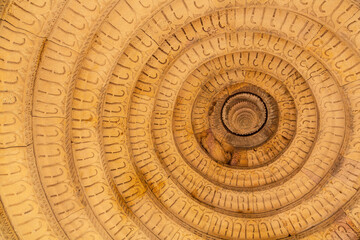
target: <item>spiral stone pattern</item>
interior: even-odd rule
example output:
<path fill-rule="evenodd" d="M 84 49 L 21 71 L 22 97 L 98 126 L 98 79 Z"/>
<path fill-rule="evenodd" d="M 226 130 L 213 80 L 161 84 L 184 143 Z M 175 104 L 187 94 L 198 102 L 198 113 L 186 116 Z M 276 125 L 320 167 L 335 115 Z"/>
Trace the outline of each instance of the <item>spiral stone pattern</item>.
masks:
<path fill-rule="evenodd" d="M 310 240 L 339 239 L 360 239 L 360 2 L 356 0 L 45 0 L 0 0 L 0 239 L 134 239 L 194 240 L 199 239 L 304 239 Z"/>

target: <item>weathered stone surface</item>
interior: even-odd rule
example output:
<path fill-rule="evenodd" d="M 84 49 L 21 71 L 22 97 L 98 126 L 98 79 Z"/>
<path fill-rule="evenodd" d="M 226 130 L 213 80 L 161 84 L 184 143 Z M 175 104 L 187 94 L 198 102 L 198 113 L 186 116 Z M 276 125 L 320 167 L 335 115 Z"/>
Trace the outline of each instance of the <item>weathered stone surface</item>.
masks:
<path fill-rule="evenodd" d="M 360 239 L 360 3 L 355 0 L 58 0 L 0 0 L 0 239 L 157 239 Z"/>

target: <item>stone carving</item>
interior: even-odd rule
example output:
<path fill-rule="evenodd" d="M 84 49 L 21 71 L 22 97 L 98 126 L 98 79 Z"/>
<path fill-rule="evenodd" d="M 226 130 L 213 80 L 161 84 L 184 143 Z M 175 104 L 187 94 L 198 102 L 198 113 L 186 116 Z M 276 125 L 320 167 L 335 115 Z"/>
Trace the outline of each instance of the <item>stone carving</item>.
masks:
<path fill-rule="evenodd" d="M 360 167 L 360 3 L 354 0 L 136 0 L 132 1 L 92 0 L 9 0 L 0 3 L 0 237 L 6 239 L 252 239 L 358 239 L 360 235 L 359 185 Z"/>

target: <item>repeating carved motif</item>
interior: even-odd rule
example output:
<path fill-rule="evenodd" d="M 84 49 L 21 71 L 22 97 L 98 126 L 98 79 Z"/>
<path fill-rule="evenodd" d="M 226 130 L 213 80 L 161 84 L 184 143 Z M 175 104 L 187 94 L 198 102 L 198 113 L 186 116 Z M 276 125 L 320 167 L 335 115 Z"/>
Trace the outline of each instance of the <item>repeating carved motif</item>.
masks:
<path fill-rule="evenodd" d="M 82 0 L 0 0 L 0 238 L 9 239 L 307 239 L 358 239 L 360 235 L 360 200 L 359 195 L 360 155 L 360 3 L 355 0 Z M 252 125 L 252 131 L 238 129 Z"/>

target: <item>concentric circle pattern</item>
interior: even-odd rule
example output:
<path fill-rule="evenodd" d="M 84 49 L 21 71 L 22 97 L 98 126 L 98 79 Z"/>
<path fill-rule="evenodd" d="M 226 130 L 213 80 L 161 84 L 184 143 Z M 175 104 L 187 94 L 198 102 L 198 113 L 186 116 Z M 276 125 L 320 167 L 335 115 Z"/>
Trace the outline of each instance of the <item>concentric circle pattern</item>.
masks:
<path fill-rule="evenodd" d="M 226 88 L 215 96 L 213 97 L 211 106 L 214 106 L 214 109 L 209 109 L 210 121 L 210 130 L 218 137 L 216 137 L 220 142 L 224 141 L 234 147 L 250 148 L 258 146 L 267 141 L 276 130 L 278 123 L 278 110 L 276 102 L 269 94 L 254 85 L 246 83 L 240 83 Z"/>
<path fill-rule="evenodd" d="M 254 94 L 246 92 L 241 92 L 230 96 L 225 102 L 222 108 L 221 116 L 223 123 L 227 130 L 233 134 L 247 136 L 252 135 L 261 130 L 265 124 L 267 119 L 267 109 L 265 104 L 262 99 L 258 96 Z"/>
<path fill-rule="evenodd" d="M 360 240 L 360 2 L 356 0 L 58 0 L 4 0 L 0 5 L 0 239 L 161 239 L 172 240 L 217 239 L 344 239 Z"/>

